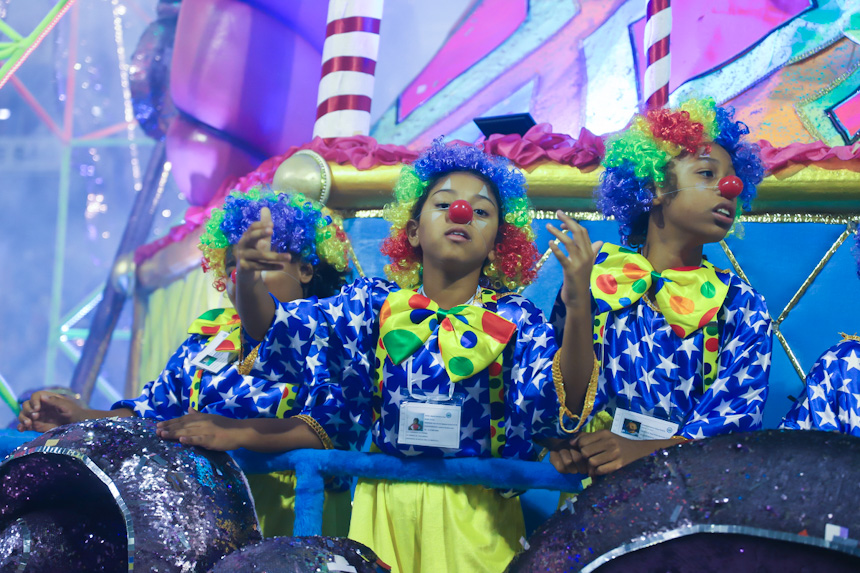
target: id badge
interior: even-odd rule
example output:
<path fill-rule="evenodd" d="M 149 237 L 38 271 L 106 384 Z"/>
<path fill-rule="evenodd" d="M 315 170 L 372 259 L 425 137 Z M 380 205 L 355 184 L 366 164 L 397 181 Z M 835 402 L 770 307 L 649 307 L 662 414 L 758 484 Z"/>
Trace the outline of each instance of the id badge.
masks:
<path fill-rule="evenodd" d="M 611 431 L 617 435 L 633 440 L 661 440 L 670 438 L 676 434 L 679 428 L 679 424 L 620 408 L 616 408 Z"/>
<path fill-rule="evenodd" d="M 462 406 L 462 396 L 455 395 L 452 399 L 441 402 L 420 401 L 408 398 L 400 402 L 400 412 L 398 438 L 398 444 L 427 446 L 443 448 L 460 448 L 460 426 Z"/>
<path fill-rule="evenodd" d="M 212 373 L 217 373 L 221 371 L 232 362 L 235 353 L 215 350 L 230 334 L 225 331 L 221 331 L 198 353 L 192 361 L 192 365 Z"/>

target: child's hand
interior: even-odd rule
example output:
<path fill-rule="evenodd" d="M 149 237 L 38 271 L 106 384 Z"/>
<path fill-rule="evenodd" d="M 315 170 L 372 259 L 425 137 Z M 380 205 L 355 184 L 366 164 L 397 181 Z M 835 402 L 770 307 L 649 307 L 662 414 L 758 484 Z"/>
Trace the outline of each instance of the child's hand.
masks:
<path fill-rule="evenodd" d="M 237 273 L 271 270 L 278 271 L 284 270 L 284 263 L 291 261 L 290 253 L 280 253 L 271 251 L 271 244 L 273 229 L 270 210 L 266 208 L 262 208 L 260 221 L 252 223 L 240 239 L 234 249 L 237 262 Z"/>
<path fill-rule="evenodd" d="M 18 419 L 19 423 L 17 427 L 18 431 L 30 431 L 45 432 L 57 426 L 76 422 L 83 419 L 84 408 L 72 399 L 56 393 L 45 390 L 34 392 L 29 400 L 25 401 L 19 414 Z"/>
<path fill-rule="evenodd" d="M 578 438 L 567 441 L 563 441 L 553 446 L 550 455 L 550 461 L 559 473 L 588 474 L 589 470 L 588 462 L 578 449 Z"/>
<path fill-rule="evenodd" d="M 550 248 L 561 264 L 564 274 L 564 280 L 561 296 L 563 302 L 569 308 L 577 307 L 590 309 L 590 284 L 591 272 L 595 258 L 603 243 L 601 240 L 592 244 L 586 229 L 559 210 L 556 214 L 562 222 L 561 231 L 548 223 L 547 228 L 558 240 L 550 242 Z M 559 246 L 559 242 L 563 244 L 567 252 L 566 254 Z M 570 231 L 572 236 L 563 231 Z"/>
<path fill-rule="evenodd" d="M 648 440 L 631 440 L 613 433 L 609 430 L 601 430 L 596 432 L 583 434 L 578 437 L 578 449 L 587 462 L 588 472 L 591 476 L 606 475 L 615 471 L 650 453 L 656 449 Z"/>
<path fill-rule="evenodd" d="M 197 446 L 214 451 L 226 451 L 233 450 L 243 447 L 241 439 L 243 421 L 228 418 L 219 415 L 205 414 L 189 409 L 189 413 L 179 418 L 157 423 L 157 435 L 163 439 L 176 440 L 185 445 Z"/>

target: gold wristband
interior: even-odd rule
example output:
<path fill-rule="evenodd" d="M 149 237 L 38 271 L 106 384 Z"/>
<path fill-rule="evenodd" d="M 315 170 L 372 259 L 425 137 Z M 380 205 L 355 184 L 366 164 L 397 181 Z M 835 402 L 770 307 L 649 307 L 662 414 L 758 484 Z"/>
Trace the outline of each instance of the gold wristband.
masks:
<path fill-rule="evenodd" d="M 319 423 L 310 415 L 301 414 L 291 417 L 293 418 L 301 420 L 309 426 L 319 438 L 323 445 L 324 449 L 329 450 L 334 449 L 333 443 L 327 433 Z"/>

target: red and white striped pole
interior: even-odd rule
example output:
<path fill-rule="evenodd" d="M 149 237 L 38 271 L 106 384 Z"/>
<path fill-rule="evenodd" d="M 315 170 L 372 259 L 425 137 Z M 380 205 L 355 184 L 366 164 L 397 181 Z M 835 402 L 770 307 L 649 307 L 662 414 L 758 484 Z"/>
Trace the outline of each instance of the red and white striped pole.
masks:
<path fill-rule="evenodd" d="M 379 44 L 379 32 L 384 0 L 330 0 L 328 12 L 325 43 L 323 49 L 321 81 L 319 85 L 317 115 L 313 135 L 326 138 L 370 134 L 370 114 Z"/>
<path fill-rule="evenodd" d="M 668 103 L 670 74 L 671 69 L 670 36 L 672 25 L 671 5 L 670 0 L 647 0 L 647 16 L 644 35 L 647 58 L 647 65 L 644 77 L 644 99 L 646 109 L 654 109 L 663 107 Z"/>

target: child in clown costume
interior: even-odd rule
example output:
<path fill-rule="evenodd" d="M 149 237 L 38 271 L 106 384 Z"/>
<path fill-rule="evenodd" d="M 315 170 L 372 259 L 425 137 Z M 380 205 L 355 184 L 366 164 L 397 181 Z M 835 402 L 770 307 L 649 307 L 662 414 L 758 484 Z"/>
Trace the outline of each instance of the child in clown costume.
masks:
<path fill-rule="evenodd" d="M 740 141 L 748 131 L 744 124 L 733 121 L 732 111 L 706 99 L 685 101 L 678 109 L 656 109 L 634 119 L 630 128 L 608 141 L 603 174 L 596 194 L 598 209 L 619 222 L 622 246 L 604 244 L 594 259 L 582 262 L 574 302 L 561 296 L 554 310 L 553 323 L 566 321 L 558 336 L 571 338 L 588 368 L 577 372 L 575 396 L 568 396 L 578 407 L 563 413 L 576 423 L 575 436 L 553 451 L 550 458 L 559 471 L 604 475 L 655 451 L 681 441 L 761 428 L 771 356 L 771 322 L 763 297 L 732 272 L 716 268 L 703 257 L 703 245 L 722 240 L 733 226 L 740 203 L 747 210 L 764 173 L 756 146 Z M 589 243 L 587 232 L 573 221 L 565 220 L 578 242 Z M 637 426 L 635 434 L 623 429 Z M 590 432 L 580 432 L 588 422 Z M 571 311 L 576 313 L 571 329 Z"/>
<path fill-rule="evenodd" d="M 241 271 L 279 268 L 279 256 L 267 252 L 240 251 L 237 308 L 252 336 L 266 337 L 259 356 L 275 374 L 309 366 L 284 354 L 286 348 L 307 348 L 320 339 L 327 341 L 329 363 L 342 356 L 346 364 L 338 382 L 319 379 L 330 393 L 329 412 L 317 420 L 330 433 L 372 427 L 373 451 L 395 456 L 536 458 L 535 439 L 564 436 L 558 425 L 559 400 L 565 399 L 552 383 L 574 368 L 557 351 L 552 329 L 538 308 L 510 290 L 533 281 L 539 254 L 534 244 L 524 176 L 504 159 L 490 156 L 474 146 L 444 144 L 438 140 L 402 173 L 394 189 L 395 201 L 387 206 L 383 216 L 393 225 L 381 251 L 392 260 L 385 270 L 394 282 L 378 279 L 360 279 L 329 299 L 288 303 L 246 295 Z M 367 545 L 398 572 L 497 572 L 503 570 L 518 548 L 525 529 L 519 501 L 483 487 L 359 480 L 355 491 L 350 537 Z M 554 358 L 559 376 L 553 377 Z"/>
<path fill-rule="evenodd" d="M 283 451 L 302 447 L 332 448 L 332 441 L 311 417 L 313 397 L 308 394 L 308 383 L 314 373 L 308 371 L 284 378 L 249 376 L 259 343 L 244 335 L 237 312 L 232 308 L 210 309 L 190 325 L 189 336 L 169 360 L 161 375 L 146 385 L 138 398 L 116 402 L 109 411 L 85 409 L 69 398 L 52 392 L 38 392 L 22 407 L 18 429 L 44 431 L 61 424 L 97 418 L 137 416 L 159 420 L 158 433 L 163 438 L 215 450 L 230 450 L 242 447 L 265 452 Z M 289 300 L 311 296 L 329 296 L 342 286 L 349 262 L 340 220 L 328 210 L 298 194 L 279 194 L 255 188 L 246 193 L 233 192 L 220 209 L 213 210 L 200 243 L 204 269 L 214 275 L 214 285 L 234 302 L 236 260 L 233 251 L 250 224 L 260 218 L 261 210 L 268 209 L 275 229 L 271 243 L 273 250 L 286 253 L 290 260 L 282 272 L 259 273 L 253 279 L 256 285 L 280 299 Z M 249 477 L 264 535 L 291 534 L 295 478 L 291 472 Z M 349 512 L 349 493 L 340 482 L 340 491 L 328 505 L 327 528 L 331 533 L 345 535 Z M 339 447 L 351 447 L 339 441 Z"/>
<path fill-rule="evenodd" d="M 804 395 L 796 401 L 779 426 L 786 429 L 835 431 L 860 437 L 860 337 L 854 335 L 842 334 L 842 340 L 822 355 L 807 374 Z M 860 232 L 855 232 L 855 250 L 858 257 L 857 273 L 860 278 Z"/>

